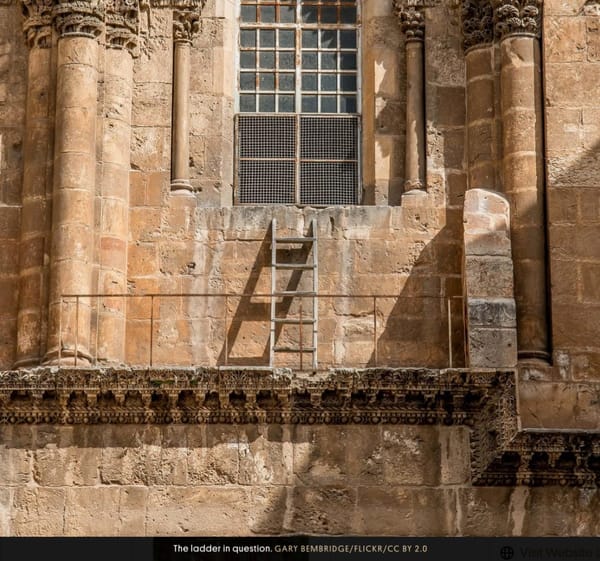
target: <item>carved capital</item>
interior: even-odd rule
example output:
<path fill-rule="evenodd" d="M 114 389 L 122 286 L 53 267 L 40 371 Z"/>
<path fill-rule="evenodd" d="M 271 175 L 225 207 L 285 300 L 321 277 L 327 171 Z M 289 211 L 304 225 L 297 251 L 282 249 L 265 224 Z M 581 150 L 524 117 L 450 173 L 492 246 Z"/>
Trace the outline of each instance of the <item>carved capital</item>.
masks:
<path fill-rule="evenodd" d="M 138 0 L 107 0 L 106 5 L 106 43 L 108 48 L 121 49 L 127 49 L 133 57 L 138 55 L 139 13 L 139 5 Z"/>
<path fill-rule="evenodd" d="M 463 0 L 461 4 L 461 23 L 463 39 L 463 44 L 465 51 L 471 48 L 481 45 L 491 43 L 494 37 L 493 9 L 490 0 Z"/>
<path fill-rule="evenodd" d="M 173 13 L 173 38 L 175 42 L 180 42 L 191 43 L 194 37 L 199 30 L 200 24 L 200 10 L 196 8 L 197 9 L 176 9 Z"/>
<path fill-rule="evenodd" d="M 92 38 L 96 38 L 101 34 L 104 22 L 104 8 L 102 0 L 59 0 L 54 8 L 54 23 L 60 37 L 78 36 Z"/>
<path fill-rule="evenodd" d="M 48 48 L 51 44 L 53 0 L 22 0 L 21 4 L 23 16 L 23 29 L 26 41 L 29 47 Z"/>
<path fill-rule="evenodd" d="M 525 35 L 539 38 L 541 31 L 541 22 L 542 0 L 492 0 L 494 12 L 495 29 L 502 39 L 507 36 L 520 35 Z"/>
<path fill-rule="evenodd" d="M 393 6 L 395 13 L 399 20 L 401 28 L 407 40 L 423 41 L 425 28 L 425 20 L 424 13 L 425 3 L 421 0 L 394 0 Z"/>

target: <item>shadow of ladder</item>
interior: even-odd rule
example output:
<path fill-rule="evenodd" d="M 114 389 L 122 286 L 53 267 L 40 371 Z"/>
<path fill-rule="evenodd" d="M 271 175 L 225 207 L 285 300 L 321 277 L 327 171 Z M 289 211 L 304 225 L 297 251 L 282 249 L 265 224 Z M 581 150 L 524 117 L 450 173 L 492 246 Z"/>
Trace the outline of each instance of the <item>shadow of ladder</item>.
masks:
<path fill-rule="evenodd" d="M 275 353 L 298 353 L 300 360 L 300 370 L 304 369 L 304 354 L 312 354 L 312 369 L 316 371 L 318 362 L 317 348 L 318 334 L 318 252 L 316 219 L 312 218 L 307 236 L 301 237 L 282 237 L 277 235 L 277 225 L 275 217 L 272 221 L 271 232 L 272 236 L 271 249 L 271 288 L 270 349 L 270 366 L 275 367 Z M 288 286 L 284 291 L 278 288 L 278 272 L 285 270 L 301 273 L 309 270 L 312 274 L 312 291 L 303 291 L 298 289 L 298 283 L 293 287 Z M 278 250 L 290 248 L 294 246 L 299 246 L 311 250 L 307 253 L 312 255 L 312 261 L 304 263 L 277 262 Z M 282 332 L 282 328 L 285 324 L 298 326 L 299 338 L 299 346 L 277 346 L 277 334 Z M 299 298 L 299 312 L 297 317 L 290 317 L 287 313 L 283 316 L 278 315 L 279 309 L 279 298 L 290 299 Z M 304 325 L 312 325 L 310 344 L 305 346 L 303 339 L 303 329 Z M 311 303 L 311 316 L 303 317 L 304 303 L 308 298 Z M 285 307 L 288 311 L 291 306 Z"/>

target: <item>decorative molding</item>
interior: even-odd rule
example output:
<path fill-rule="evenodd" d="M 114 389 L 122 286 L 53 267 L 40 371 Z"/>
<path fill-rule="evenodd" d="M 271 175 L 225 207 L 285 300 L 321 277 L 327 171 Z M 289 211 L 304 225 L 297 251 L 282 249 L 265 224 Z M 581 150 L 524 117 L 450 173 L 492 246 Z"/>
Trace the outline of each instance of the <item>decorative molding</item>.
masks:
<path fill-rule="evenodd" d="M 200 10 L 196 9 L 175 9 L 173 13 L 173 40 L 176 42 L 180 42 L 191 43 L 194 37 L 199 30 L 200 26 Z"/>
<path fill-rule="evenodd" d="M 102 33 L 104 22 L 104 8 L 102 0 L 58 0 L 54 7 L 54 23 L 60 37 L 65 37 L 78 36 L 92 38 L 96 38 Z"/>
<path fill-rule="evenodd" d="M 106 0 L 106 44 L 108 48 L 121 49 L 127 49 L 133 57 L 138 56 L 139 20 L 139 5 L 138 0 Z"/>
<path fill-rule="evenodd" d="M 490 0 L 463 0 L 461 4 L 461 23 L 463 39 L 463 44 L 465 51 L 471 48 L 492 43 L 494 36 L 494 20 L 493 9 Z"/>
<path fill-rule="evenodd" d="M 23 30 L 27 44 L 31 48 L 35 47 L 42 48 L 50 48 L 52 38 L 53 0 L 21 0 L 21 5 L 23 16 Z"/>
<path fill-rule="evenodd" d="M 422 0 L 394 0 L 393 5 L 394 12 L 400 23 L 400 27 L 405 35 L 407 41 L 421 41 L 424 39 L 425 27 L 425 18 L 424 14 L 425 2 Z"/>
<path fill-rule="evenodd" d="M 202 11 L 206 3 L 206 0 L 150 0 L 151 7 L 162 7 L 178 9 L 186 9 Z"/>
<path fill-rule="evenodd" d="M 509 36 L 520 35 L 530 36 L 539 38 L 541 34 L 541 13 L 543 0 L 492 0 L 494 11 L 495 30 L 501 38 Z"/>

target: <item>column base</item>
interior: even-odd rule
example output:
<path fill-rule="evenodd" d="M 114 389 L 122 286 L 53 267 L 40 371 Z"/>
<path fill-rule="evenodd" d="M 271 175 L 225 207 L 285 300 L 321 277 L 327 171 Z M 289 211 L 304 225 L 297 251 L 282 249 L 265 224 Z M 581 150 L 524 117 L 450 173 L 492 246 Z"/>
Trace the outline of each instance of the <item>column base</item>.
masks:
<path fill-rule="evenodd" d="M 404 192 L 401 196 L 401 205 L 409 206 L 421 204 L 423 202 L 427 199 L 427 193 L 424 189 L 420 188 L 414 188 Z"/>
<path fill-rule="evenodd" d="M 18 359 L 13 365 L 13 370 L 22 369 L 26 369 L 32 367 L 40 366 L 42 360 L 38 357 L 33 358 L 29 356 L 28 358 Z"/>
<path fill-rule="evenodd" d="M 550 365 L 551 361 L 551 354 L 545 351 L 529 350 L 519 350 L 517 355 L 519 364 L 526 363 L 542 363 L 545 365 Z"/>
<path fill-rule="evenodd" d="M 171 194 L 192 194 L 193 189 L 191 184 L 189 180 L 185 179 L 173 179 L 170 184 Z"/>
<path fill-rule="evenodd" d="M 92 362 L 92 356 L 88 351 L 78 349 L 77 354 L 76 355 L 73 349 L 63 349 L 59 355 L 58 349 L 54 349 L 47 352 L 42 362 L 43 365 L 48 366 L 89 366 Z"/>

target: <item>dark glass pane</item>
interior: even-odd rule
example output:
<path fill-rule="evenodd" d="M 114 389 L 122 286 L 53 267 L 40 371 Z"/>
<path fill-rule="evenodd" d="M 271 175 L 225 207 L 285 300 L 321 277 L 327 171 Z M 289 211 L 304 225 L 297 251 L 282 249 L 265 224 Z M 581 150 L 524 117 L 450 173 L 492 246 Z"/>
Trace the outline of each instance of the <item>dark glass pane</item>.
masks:
<path fill-rule="evenodd" d="M 261 22 L 268 23 L 274 23 L 275 21 L 275 6 L 264 6 L 262 7 L 261 8 Z"/>
<path fill-rule="evenodd" d="M 310 69 L 316 69 L 318 60 L 316 52 L 304 52 L 302 55 L 302 64 L 303 68 Z"/>
<path fill-rule="evenodd" d="M 302 30 L 302 49 L 315 48 L 315 50 L 318 46 L 318 32 L 315 30 Z"/>
<path fill-rule="evenodd" d="M 252 47 L 252 48 L 256 47 L 256 31 L 252 30 L 242 29 L 240 36 L 240 45 L 243 47 Z"/>
<path fill-rule="evenodd" d="M 295 23 L 295 7 L 291 6 L 280 6 L 280 23 Z"/>
<path fill-rule="evenodd" d="M 321 30 L 321 48 L 327 49 L 332 48 L 337 48 L 337 31 L 333 30 Z"/>
<path fill-rule="evenodd" d="M 265 48 L 271 48 L 275 46 L 275 30 L 260 30 L 260 47 Z"/>
<path fill-rule="evenodd" d="M 256 73 L 240 73 L 240 90 L 251 91 L 255 90 L 256 84 Z"/>
<path fill-rule="evenodd" d="M 255 52 L 240 52 L 240 64 L 241 68 L 255 68 L 256 62 Z"/>
<path fill-rule="evenodd" d="M 341 58 L 340 68 L 347 70 L 353 70 L 357 68 L 357 62 L 356 53 L 348 52 L 343 52 L 339 54 Z"/>
<path fill-rule="evenodd" d="M 318 8 L 313 6 L 302 6 L 302 21 L 306 23 L 317 23 Z"/>
<path fill-rule="evenodd" d="M 293 69 L 295 66 L 295 52 L 279 52 L 279 69 Z"/>
<path fill-rule="evenodd" d="M 261 68 L 270 69 L 275 69 L 275 53 L 268 51 L 266 52 L 259 52 L 259 64 Z"/>
<path fill-rule="evenodd" d="M 324 52 L 321 55 L 321 69 L 336 69 L 336 53 Z"/>
<path fill-rule="evenodd" d="M 350 75 L 341 75 L 340 80 L 340 87 L 341 91 L 357 91 L 357 80 L 356 75 L 352 74 Z"/>
<path fill-rule="evenodd" d="M 259 95 L 259 112 L 275 112 L 275 95 L 267 95 Z"/>
<path fill-rule="evenodd" d="M 283 91 L 294 91 L 295 87 L 295 74 L 279 74 L 279 89 Z"/>
<path fill-rule="evenodd" d="M 256 95 L 244 94 L 240 96 L 240 112 L 256 112 Z"/>
<path fill-rule="evenodd" d="M 279 95 L 279 112 L 295 112 L 295 95 Z"/>
<path fill-rule="evenodd" d="M 248 23 L 256 22 L 256 6 L 242 6 L 241 11 L 241 21 L 244 22 L 250 22 Z"/>
<path fill-rule="evenodd" d="M 337 23 L 337 7 L 321 7 L 321 23 Z"/>
<path fill-rule="evenodd" d="M 349 96 L 341 96 L 341 104 L 340 111 L 348 113 L 357 113 L 357 100 L 356 96 Z"/>
<path fill-rule="evenodd" d="M 337 113 L 337 100 L 336 96 L 321 96 L 321 107 L 320 111 L 323 113 Z"/>
<path fill-rule="evenodd" d="M 259 86 L 260 90 L 275 90 L 275 73 L 261 73 L 259 76 Z"/>
<path fill-rule="evenodd" d="M 325 74 L 321 76 L 321 89 L 325 91 L 337 91 L 337 74 Z"/>
<path fill-rule="evenodd" d="M 341 12 L 341 23 L 355 23 L 357 19 L 356 7 L 342 7 Z"/>
<path fill-rule="evenodd" d="M 279 48 L 295 48 L 295 32 L 292 30 L 279 30 Z"/>
<path fill-rule="evenodd" d="M 344 49 L 347 48 L 356 48 L 357 42 L 356 31 L 344 30 L 340 30 L 340 47 Z"/>
<path fill-rule="evenodd" d="M 302 112 L 307 113 L 316 113 L 318 105 L 317 104 L 317 96 L 310 96 L 302 95 Z"/>
<path fill-rule="evenodd" d="M 302 90 L 307 91 L 317 91 L 318 87 L 317 74 L 312 74 L 304 73 L 302 76 Z"/>

